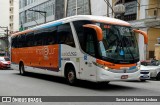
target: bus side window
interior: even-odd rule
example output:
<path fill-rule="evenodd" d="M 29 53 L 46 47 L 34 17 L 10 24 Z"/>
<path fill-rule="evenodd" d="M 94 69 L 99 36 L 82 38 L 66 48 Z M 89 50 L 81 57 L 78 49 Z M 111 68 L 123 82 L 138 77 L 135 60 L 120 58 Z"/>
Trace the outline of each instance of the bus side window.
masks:
<path fill-rule="evenodd" d="M 44 34 L 46 34 L 44 39 L 45 43 L 44 41 L 45 45 L 51 45 L 56 44 L 57 40 L 57 27 L 53 27 L 48 29 L 47 28 L 47 33 Z"/>
<path fill-rule="evenodd" d="M 21 35 L 17 37 L 18 43 L 17 44 L 18 48 L 21 48 L 26 47 L 26 38 L 25 40 L 26 37 L 24 33 L 23 35 Z"/>
<path fill-rule="evenodd" d="M 75 47 L 75 43 L 73 37 L 72 31 L 69 23 L 59 26 L 58 27 L 58 33 L 57 31 L 58 37 L 58 43 L 60 44 L 64 44 L 68 45 L 72 47 Z"/>
<path fill-rule="evenodd" d="M 95 49 L 96 49 L 97 45 L 97 39 L 96 41 L 97 37 L 96 39 L 96 33 L 94 29 L 86 28 L 84 28 L 84 35 L 85 39 L 84 44 L 84 51 L 88 54 L 94 57 L 96 57 L 97 54 L 95 53 L 97 53 Z"/>
<path fill-rule="evenodd" d="M 17 36 L 13 36 L 15 37 L 12 37 L 12 40 L 11 44 L 12 42 L 11 46 L 14 48 L 18 47 L 16 46 L 17 44 Z"/>
<path fill-rule="evenodd" d="M 34 46 L 34 33 L 32 32 L 28 33 L 26 35 L 26 47 L 30 47 Z"/>

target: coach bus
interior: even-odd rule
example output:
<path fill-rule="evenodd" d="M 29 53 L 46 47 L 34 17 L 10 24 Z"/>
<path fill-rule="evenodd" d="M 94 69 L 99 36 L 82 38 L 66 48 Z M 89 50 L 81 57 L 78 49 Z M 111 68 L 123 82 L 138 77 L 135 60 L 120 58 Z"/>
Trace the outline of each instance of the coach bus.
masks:
<path fill-rule="evenodd" d="M 11 55 L 12 67 L 19 70 L 23 76 L 26 72 L 31 72 L 47 74 L 56 76 L 65 77 L 69 84 L 75 84 L 77 79 L 90 81 L 95 82 L 106 82 L 120 80 L 139 80 L 140 73 L 139 66 L 139 50 L 135 34 L 136 33 L 142 34 L 144 37 L 144 43 L 148 42 L 147 36 L 145 32 L 138 30 L 133 30 L 130 24 L 124 21 L 112 18 L 100 16 L 80 15 L 76 15 L 78 16 L 73 16 L 51 22 L 37 26 L 27 30 L 13 34 L 11 40 Z"/>

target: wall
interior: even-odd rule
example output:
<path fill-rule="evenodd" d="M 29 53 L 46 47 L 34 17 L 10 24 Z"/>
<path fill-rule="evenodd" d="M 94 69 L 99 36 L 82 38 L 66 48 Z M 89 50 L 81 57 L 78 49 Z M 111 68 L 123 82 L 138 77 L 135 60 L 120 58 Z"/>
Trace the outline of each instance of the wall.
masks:
<path fill-rule="evenodd" d="M 149 28 L 148 31 L 148 35 L 149 39 L 147 51 L 149 52 L 150 51 L 155 51 L 155 44 L 157 44 L 157 38 L 160 37 L 160 29 L 158 28 Z M 150 58 L 148 53 L 147 57 L 148 59 L 151 58 L 151 56 Z"/>
<path fill-rule="evenodd" d="M 1 7 L 0 11 L 1 15 L 0 13 L 0 20 L 1 18 L 0 22 L 0 26 L 1 26 L 5 27 L 9 25 L 9 0 L 0 0 L 0 9 Z"/>
<path fill-rule="evenodd" d="M 19 0 L 14 0 L 14 24 L 13 29 L 14 27 L 13 31 L 16 32 L 14 31 L 19 31 Z"/>
<path fill-rule="evenodd" d="M 90 0 L 91 2 L 91 14 L 94 15 L 107 16 L 107 5 L 105 1 L 103 0 L 99 0 L 97 4 L 97 0 Z M 112 17 L 112 13 L 111 15 L 112 12 L 110 6 L 109 9 L 109 16 Z M 112 0 L 109 0 L 111 5 L 112 5 Z"/>

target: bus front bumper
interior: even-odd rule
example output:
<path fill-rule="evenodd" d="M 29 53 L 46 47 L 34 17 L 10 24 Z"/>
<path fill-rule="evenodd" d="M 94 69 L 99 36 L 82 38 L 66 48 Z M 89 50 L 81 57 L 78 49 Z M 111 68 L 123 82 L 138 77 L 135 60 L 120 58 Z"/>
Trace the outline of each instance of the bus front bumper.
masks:
<path fill-rule="evenodd" d="M 97 78 L 97 82 L 112 81 L 123 81 L 136 80 L 140 80 L 140 70 L 137 71 L 133 73 L 116 73 L 112 72 L 99 68 L 97 72 L 98 73 Z"/>

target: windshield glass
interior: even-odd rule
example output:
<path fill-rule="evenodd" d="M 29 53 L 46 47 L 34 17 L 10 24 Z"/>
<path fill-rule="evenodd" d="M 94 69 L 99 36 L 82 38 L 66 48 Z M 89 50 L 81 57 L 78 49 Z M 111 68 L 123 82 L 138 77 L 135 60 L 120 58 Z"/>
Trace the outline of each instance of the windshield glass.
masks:
<path fill-rule="evenodd" d="M 109 61 L 113 63 L 137 63 L 135 62 L 139 61 L 139 55 L 138 46 L 135 35 L 133 32 L 131 27 L 122 26 L 114 25 L 110 25 L 102 23 L 98 23 L 101 28 L 102 28 L 103 34 L 103 41 L 100 41 L 99 44 L 100 51 L 100 55 L 103 60 L 105 60 Z"/>

